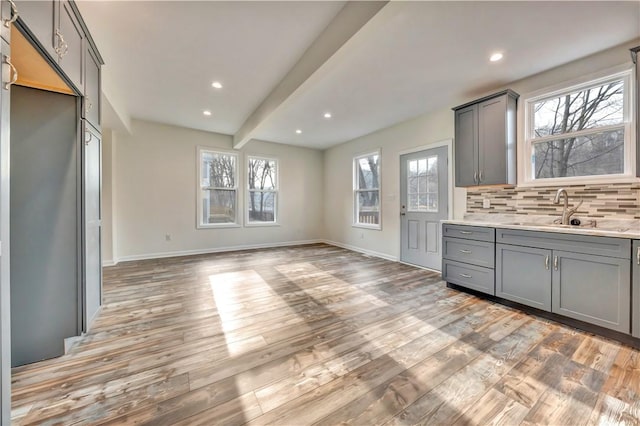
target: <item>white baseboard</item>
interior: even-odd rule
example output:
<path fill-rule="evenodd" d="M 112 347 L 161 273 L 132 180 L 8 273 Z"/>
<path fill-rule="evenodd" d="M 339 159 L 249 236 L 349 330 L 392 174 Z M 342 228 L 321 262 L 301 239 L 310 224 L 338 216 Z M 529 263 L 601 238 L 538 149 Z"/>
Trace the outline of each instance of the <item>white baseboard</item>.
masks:
<path fill-rule="evenodd" d="M 113 260 L 103 260 L 102 263 L 102 267 L 106 267 L 113 266 L 117 265 L 118 262 Z"/>
<path fill-rule="evenodd" d="M 283 242 L 232 246 L 217 248 L 198 249 L 181 251 L 165 252 L 136 255 L 124 256 L 119 258 L 113 263 L 114 265 L 120 262 L 155 259 L 171 257 L 177 257 L 194 255 L 236 251 L 255 249 L 270 248 L 301 245 L 322 243 L 325 240 L 317 239 L 312 240 L 306 240 Z M 103 266 L 107 266 L 106 262 L 103 262 Z"/>
<path fill-rule="evenodd" d="M 368 255 L 396 262 L 398 261 L 398 258 L 387 254 L 365 249 L 347 244 L 342 243 L 329 240 L 322 240 L 324 243 L 342 248 L 353 251 L 362 253 Z"/>

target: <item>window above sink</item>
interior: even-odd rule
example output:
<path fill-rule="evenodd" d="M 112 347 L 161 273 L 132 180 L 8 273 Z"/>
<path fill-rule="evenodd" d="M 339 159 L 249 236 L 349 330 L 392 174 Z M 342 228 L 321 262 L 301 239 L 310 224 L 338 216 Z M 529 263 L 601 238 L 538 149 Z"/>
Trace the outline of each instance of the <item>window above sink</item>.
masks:
<path fill-rule="evenodd" d="M 635 180 L 635 165 L 632 160 L 635 156 L 633 117 L 634 104 L 632 70 L 627 68 L 578 82 L 566 83 L 559 87 L 544 90 L 530 95 L 524 102 L 525 111 L 524 140 L 520 150 L 523 170 L 519 185 L 526 186 L 597 183 L 606 183 Z"/>

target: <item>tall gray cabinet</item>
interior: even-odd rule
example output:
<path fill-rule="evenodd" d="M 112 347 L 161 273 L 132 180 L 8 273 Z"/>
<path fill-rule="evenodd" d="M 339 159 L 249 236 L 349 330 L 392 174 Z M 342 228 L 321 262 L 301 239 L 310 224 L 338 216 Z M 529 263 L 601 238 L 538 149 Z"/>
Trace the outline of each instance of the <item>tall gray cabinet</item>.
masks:
<path fill-rule="evenodd" d="M 61 339 L 77 336 L 88 330 L 101 304 L 100 205 L 101 168 L 100 101 L 101 67 L 103 61 L 73 0 L 13 0 L 0 0 L 1 24 L 2 85 L 0 93 L 0 350 L 2 357 L 0 372 L 0 424 L 10 424 L 10 393 L 12 354 L 18 348 L 29 362 L 58 354 L 40 350 L 52 333 L 39 333 L 33 320 L 39 314 L 38 327 L 64 329 L 54 340 L 53 346 L 63 347 Z M 11 64 L 10 40 L 12 31 L 34 47 L 33 51 L 68 88 L 60 93 L 45 92 L 36 80 L 33 85 L 18 78 L 22 66 Z M 38 243 L 29 249 L 33 242 L 19 232 L 10 233 L 13 226 L 20 227 L 27 233 L 41 225 L 46 225 L 41 230 Z M 29 130 L 29 126 L 48 129 L 45 137 L 51 146 L 42 146 L 43 136 Z M 28 256 L 10 257 L 10 240 L 16 249 L 29 252 Z M 28 296 L 49 294 L 49 303 L 42 305 L 42 298 Z M 44 218 L 44 224 L 35 224 L 34 217 Z M 10 103 L 16 105 L 15 115 L 10 115 Z M 59 195 L 47 198 L 49 188 Z M 11 144 L 15 147 L 15 158 L 9 154 Z M 54 143 L 57 148 L 47 155 L 44 148 L 53 148 Z M 12 121 L 16 123 L 16 132 L 10 133 Z M 18 155 L 34 158 L 20 162 Z M 40 355 L 33 354 L 30 348 L 38 348 Z M 40 255 L 32 255 L 34 249 L 41 250 Z M 16 270 L 15 277 L 10 271 L 13 264 Z M 58 221 L 64 221 L 65 226 L 59 226 Z M 20 88 L 10 85 L 16 81 Z"/>
<path fill-rule="evenodd" d="M 516 111 L 518 94 L 510 90 L 506 90 L 454 108 L 455 116 L 455 186 L 465 187 L 479 185 L 510 184 L 516 184 Z"/>
<path fill-rule="evenodd" d="M 632 320 L 632 336 L 640 338 L 640 240 L 634 240 L 632 246 L 632 311 L 633 315 Z"/>

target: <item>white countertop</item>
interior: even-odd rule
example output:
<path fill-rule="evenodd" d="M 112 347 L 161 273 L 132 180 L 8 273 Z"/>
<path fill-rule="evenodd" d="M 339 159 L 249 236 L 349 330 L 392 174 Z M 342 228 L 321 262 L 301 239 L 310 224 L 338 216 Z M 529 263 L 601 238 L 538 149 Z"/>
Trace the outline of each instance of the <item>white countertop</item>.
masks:
<path fill-rule="evenodd" d="M 578 218 L 585 224 L 595 219 L 596 227 L 563 225 L 555 224 L 553 222 L 555 218 L 550 216 L 519 215 L 513 214 L 467 214 L 464 219 L 456 220 L 442 220 L 443 223 L 474 226 L 484 226 L 497 228 L 518 229 L 536 231 L 598 236 L 634 239 L 640 239 L 640 220 L 632 219 L 597 219 L 585 218 L 578 216 L 573 216 Z"/>

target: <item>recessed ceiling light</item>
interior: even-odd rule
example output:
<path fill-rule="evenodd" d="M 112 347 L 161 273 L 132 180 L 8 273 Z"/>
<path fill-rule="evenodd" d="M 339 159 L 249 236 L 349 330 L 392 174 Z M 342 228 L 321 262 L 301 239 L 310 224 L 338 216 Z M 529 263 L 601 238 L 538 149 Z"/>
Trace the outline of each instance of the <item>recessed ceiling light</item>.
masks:
<path fill-rule="evenodd" d="M 332 115 L 330 112 L 325 112 L 324 114 L 324 118 L 329 119 L 333 116 Z"/>
<path fill-rule="evenodd" d="M 500 60 L 503 58 L 503 54 L 499 52 L 495 52 L 497 53 L 493 53 L 490 57 L 490 61 L 492 62 L 495 62 Z"/>
<path fill-rule="evenodd" d="M 298 129 L 294 132 L 297 134 L 301 134 L 302 132 L 302 130 L 300 129 Z"/>
<path fill-rule="evenodd" d="M 217 81 L 215 81 L 212 83 L 212 87 L 217 89 L 221 89 L 223 87 L 221 83 Z"/>
<path fill-rule="evenodd" d="M 207 116 L 211 116 L 212 114 L 212 112 L 208 110 L 204 110 L 203 113 L 203 115 Z"/>

